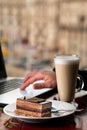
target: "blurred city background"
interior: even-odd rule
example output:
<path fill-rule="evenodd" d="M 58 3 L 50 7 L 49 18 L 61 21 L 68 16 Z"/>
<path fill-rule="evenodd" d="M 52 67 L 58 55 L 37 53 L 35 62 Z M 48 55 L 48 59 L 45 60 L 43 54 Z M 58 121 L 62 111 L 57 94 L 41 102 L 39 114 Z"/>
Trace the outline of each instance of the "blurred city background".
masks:
<path fill-rule="evenodd" d="M 27 72 L 28 72 L 35 69 L 51 69 L 54 67 L 54 63 L 53 59 L 56 54 L 67 53 L 75 53 L 80 55 L 81 59 L 80 63 L 80 67 L 86 67 L 87 65 L 87 0 L 13 0 L 0 0 L 0 43 L 2 47 L 4 58 L 6 65 L 7 72 L 9 76 L 25 76 Z"/>

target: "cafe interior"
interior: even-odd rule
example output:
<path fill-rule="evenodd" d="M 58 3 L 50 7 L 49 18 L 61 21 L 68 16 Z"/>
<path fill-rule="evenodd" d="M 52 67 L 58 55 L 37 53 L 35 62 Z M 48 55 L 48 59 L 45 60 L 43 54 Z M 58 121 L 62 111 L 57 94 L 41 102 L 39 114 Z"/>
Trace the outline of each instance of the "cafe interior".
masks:
<path fill-rule="evenodd" d="M 25 118 L 15 115 L 10 112 L 6 111 L 5 105 L 0 104 L 0 130 L 16 130 L 14 129 L 21 130 L 54 130 L 52 129 L 59 130 L 86 130 L 87 128 L 87 71 L 87 0 L 19 0 L 21 1 L 15 0 L 16 1 L 8 0 L 0 0 L 0 45 L 2 49 L 3 58 L 5 63 L 6 70 L 8 77 L 15 77 L 20 78 L 20 77 L 24 79 L 26 75 L 34 70 L 46 70 L 53 71 L 54 66 L 55 68 L 54 59 L 55 55 L 75 54 L 80 56 L 79 73 L 82 77 L 84 81 L 83 89 L 75 93 L 75 104 L 76 110 L 67 112 L 63 111 L 53 113 L 54 116 L 43 118 L 33 118 L 29 117 Z M 40 92 L 39 97 L 48 100 L 56 100 L 56 96 L 58 95 L 58 91 L 54 89 L 50 89 L 52 90 L 47 90 L 42 93 L 40 89 Z M 65 103 L 64 105 L 68 107 L 72 103 Z M 32 95 L 32 91 L 30 94 Z M 0 100 L 2 100 L 1 96 Z M 5 92 L 4 95 L 5 98 Z"/>

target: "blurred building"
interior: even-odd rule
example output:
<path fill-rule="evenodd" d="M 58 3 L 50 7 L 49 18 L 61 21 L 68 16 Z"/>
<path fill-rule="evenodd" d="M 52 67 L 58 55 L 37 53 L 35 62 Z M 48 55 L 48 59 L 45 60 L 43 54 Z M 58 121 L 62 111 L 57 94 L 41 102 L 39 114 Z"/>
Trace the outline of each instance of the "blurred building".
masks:
<path fill-rule="evenodd" d="M 13 1 L 11 0 L 0 0 L 0 37 L 8 37 L 14 39 L 20 38 L 21 37 L 19 36 L 24 37 L 26 36 L 27 38 L 28 26 L 28 16 L 25 3 L 25 0 L 18 1 L 18 0 Z"/>
<path fill-rule="evenodd" d="M 59 36 L 60 42 L 65 49 L 66 54 L 68 52 L 72 53 L 73 52 L 74 52 L 80 55 L 81 57 L 81 66 L 87 66 L 87 8 L 86 10 L 87 6 L 87 0 L 60 0 L 59 18 Z"/>
<path fill-rule="evenodd" d="M 53 59 L 54 55 L 57 53 L 75 53 L 80 55 L 81 57 L 81 66 L 87 66 L 87 15 L 87 0 L 20 0 L 22 1 L 14 0 L 16 1 L 8 0 L 0 0 L 0 38 L 5 38 L 7 37 L 11 40 L 9 42 L 10 46 L 16 44 L 24 43 L 24 44 L 28 43 L 28 45 L 29 45 L 27 49 L 29 49 L 33 47 L 40 51 L 36 51 L 35 56 L 33 57 L 38 57 L 38 53 L 39 55 L 40 53 L 39 58 Z M 22 50 L 23 53 L 24 48 L 23 46 Z M 22 52 L 21 51 L 17 50 L 20 52 Z"/>

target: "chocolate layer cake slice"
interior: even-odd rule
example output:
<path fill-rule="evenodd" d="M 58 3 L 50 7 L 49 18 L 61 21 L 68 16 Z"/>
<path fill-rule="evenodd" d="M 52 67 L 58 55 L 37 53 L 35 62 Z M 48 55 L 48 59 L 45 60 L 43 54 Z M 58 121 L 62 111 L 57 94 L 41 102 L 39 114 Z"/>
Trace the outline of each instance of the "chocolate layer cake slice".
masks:
<path fill-rule="evenodd" d="M 44 99 L 43 99 L 36 97 L 28 99 L 27 97 L 22 97 L 24 98 L 17 98 L 16 105 L 16 114 L 27 116 L 38 117 L 44 117 L 52 115 L 51 114 L 51 107 L 52 103 L 48 101 L 47 101 Z"/>

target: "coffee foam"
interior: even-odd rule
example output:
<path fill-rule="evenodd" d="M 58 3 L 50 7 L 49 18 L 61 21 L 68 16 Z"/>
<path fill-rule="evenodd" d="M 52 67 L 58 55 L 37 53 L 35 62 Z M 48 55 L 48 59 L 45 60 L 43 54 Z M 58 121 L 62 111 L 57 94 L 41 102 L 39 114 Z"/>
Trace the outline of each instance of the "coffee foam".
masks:
<path fill-rule="evenodd" d="M 60 56 L 56 56 L 54 59 L 55 63 L 60 64 L 66 64 L 79 63 L 79 59 L 80 60 L 79 56 L 75 55 L 62 55 Z"/>

